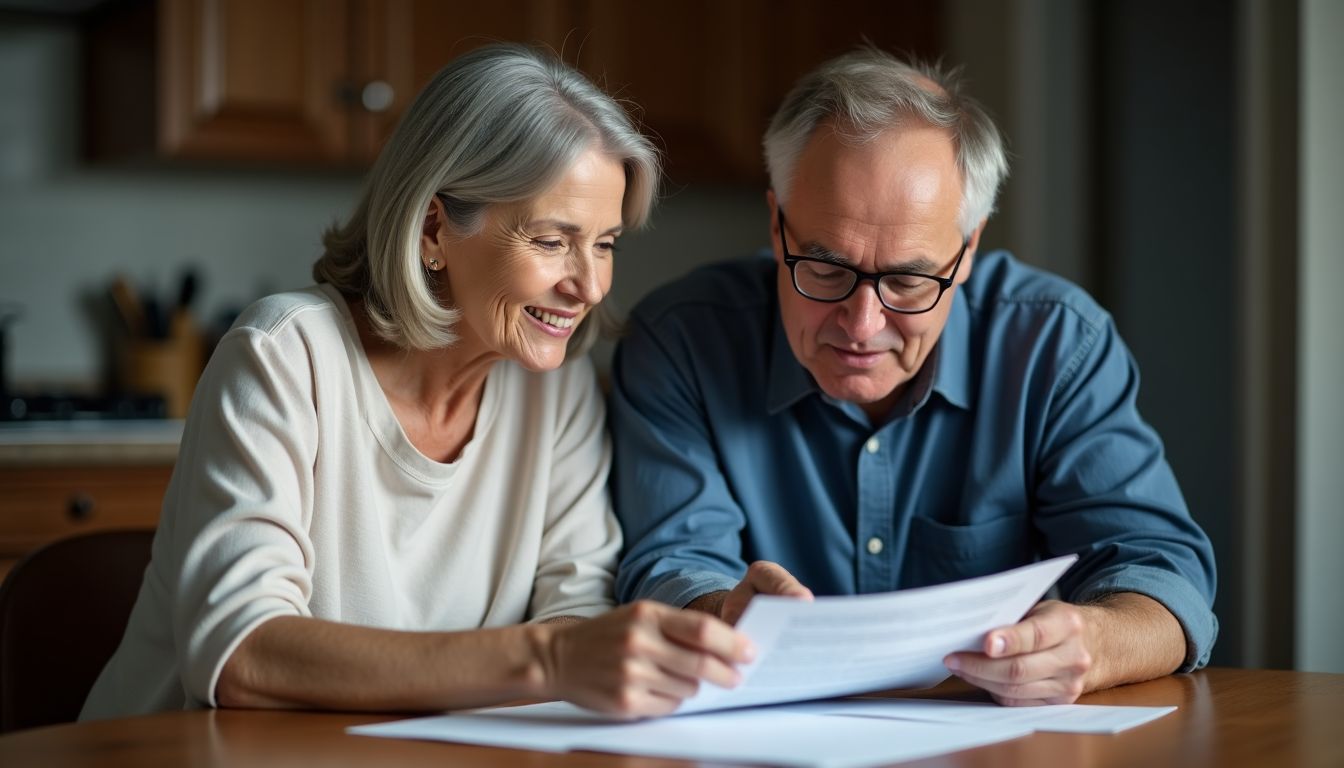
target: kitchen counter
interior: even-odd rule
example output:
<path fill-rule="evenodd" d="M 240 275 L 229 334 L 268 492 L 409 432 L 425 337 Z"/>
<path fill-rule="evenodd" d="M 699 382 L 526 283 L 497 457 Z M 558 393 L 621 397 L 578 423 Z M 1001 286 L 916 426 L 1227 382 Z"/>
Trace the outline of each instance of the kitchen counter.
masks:
<path fill-rule="evenodd" d="M 90 420 L 11 422 L 0 423 L 0 467 L 76 464 L 83 465 L 119 465 L 172 464 L 176 458 L 184 424 L 182 420 Z"/>

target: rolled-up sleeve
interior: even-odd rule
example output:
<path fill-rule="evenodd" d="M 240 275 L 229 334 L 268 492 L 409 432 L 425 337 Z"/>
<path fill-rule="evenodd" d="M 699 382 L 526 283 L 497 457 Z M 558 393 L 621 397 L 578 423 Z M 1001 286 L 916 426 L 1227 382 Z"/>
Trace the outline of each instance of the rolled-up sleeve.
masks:
<path fill-rule="evenodd" d="M 267 335 L 252 329 L 235 329 L 223 338 L 197 388 L 164 515 L 173 519 L 172 618 L 174 643 L 188 705 L 216 706 L 215 686 L 223 667 L 240 642 L 262 622 L 280 615 L 308 616 L 312 586 L 313 548 L 308 535 L 317 432 L 313 409 L 312 374 L 306 361 L 283 355 Z"/>
<path fill-rule="evenodd" d="M 1103 315 L 1097 322 L 1089 323 L 1051 391 L 1036 472 L 1036 526 L 1051 554 L 1077 553 L 1081 559 L 1059 583 L 1066 599 L 1081 603 L 1115 591 L 1144 594 L 1165 606 L 1179 622 L 1187 639 L 1183 672 L 1206 665 L 1219 628 L 1211 608 L 1217 583 L 1211 542 L 1190 515 L 1156 432 L 1140 418 L 1136 403 L 1139 386 L 1138 370 L 1109 318 Z"/>
<path fill-rule="evenodd" d="M 745 572 L 741 536 L 746 517 L 727 486 L 712 441 L 700 394 L 687 373 L 695 368 L 686 361 L 678 362 L 639 315 L 632 317 L 613 364 L 610 418 L 615 453 L 612 483 L 614 502 L 627 540 L 617 579 L 617 596 L 624 602 L 646 597 L 680 607 L 705 594 L 733 588 Z"/>

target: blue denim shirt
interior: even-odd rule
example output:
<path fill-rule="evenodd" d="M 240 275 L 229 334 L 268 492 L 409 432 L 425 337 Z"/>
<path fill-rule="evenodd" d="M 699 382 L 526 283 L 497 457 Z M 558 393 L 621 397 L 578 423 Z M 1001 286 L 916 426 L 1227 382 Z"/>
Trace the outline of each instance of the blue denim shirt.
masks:
<path fill-rule="evenodd" d="M 940 340 L 889 421 L 875 427 L 858 406 L 827 397 L 793 355 L 780 323 L 774 260 L 764 257 L 706 267 L 653 293 L 634 310 L 614 359 L 609 414 L 614 443 L 613 496 L 627 541 L 616 584 L 621 601 L 647 597 L 680 606 L 710 592 L 732 588 L 754 559 L 778 561 L 818 595 L 882 592 L 984 575 L 1057 555 L 1076 553 L 1080 559 L 1059 582 L 1060 597 L 1078 603 L 1120 590 L 1144 594 L 1164 604 L 1179 621 L 1188 640 L 1184 671 L 1205 665 L 1218 630 L 1213 612 L 1215 569 L 1210 541 L 1191 518 L 1156 433 L 1137 413 L 1138 371 L 1107 313 L 1076 285 L 1026 266 L 1001 251 L 979 255 L 968 282 L 942 299 L 954 302 Z"/>

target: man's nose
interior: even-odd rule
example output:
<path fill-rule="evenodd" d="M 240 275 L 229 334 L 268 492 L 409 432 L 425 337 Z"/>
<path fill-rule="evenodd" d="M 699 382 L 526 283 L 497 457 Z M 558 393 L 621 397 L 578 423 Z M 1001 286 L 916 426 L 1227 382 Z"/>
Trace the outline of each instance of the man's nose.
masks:
<path fill-rule="evenodd" d="M 885 309 L 878 298 L 876 286 L 869 281 L 863 281 L 855 290 L 853 294 L 841 303 L 838 322 L 852 341 L 861 342 L 871 339 L 885 327 L 886 321 Z"/>

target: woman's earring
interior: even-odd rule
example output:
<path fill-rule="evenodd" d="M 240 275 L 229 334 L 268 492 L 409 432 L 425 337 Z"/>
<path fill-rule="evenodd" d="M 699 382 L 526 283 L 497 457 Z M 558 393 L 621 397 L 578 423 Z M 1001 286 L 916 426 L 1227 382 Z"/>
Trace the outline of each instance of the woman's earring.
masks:
<path fill-rule="evenodd" d="M 429 259 L 428 266 L 431 271 L 437 271 L 439 267 L 439 259 Z"/>

